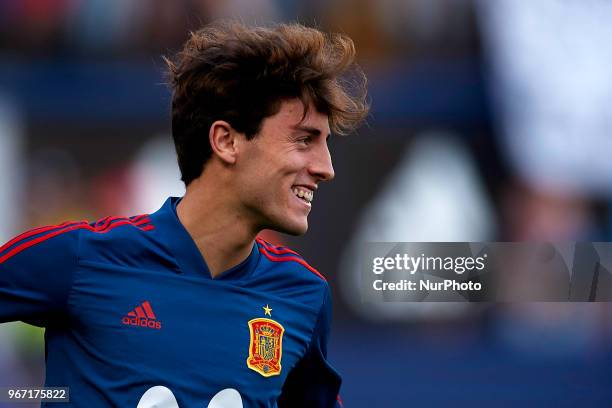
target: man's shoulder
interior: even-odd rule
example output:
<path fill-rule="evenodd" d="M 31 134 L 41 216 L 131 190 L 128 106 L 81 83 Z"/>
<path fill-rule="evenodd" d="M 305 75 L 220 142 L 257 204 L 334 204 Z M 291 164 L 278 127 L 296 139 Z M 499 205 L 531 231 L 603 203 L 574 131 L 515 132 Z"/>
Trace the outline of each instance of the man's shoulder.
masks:
<path fill-rule="evenodd" d="M 28 263 L 39 262 L 50 257 L 54 259 L 64 258 L 67 260 L 74 258 L 78 244 L 79 230 L 88 225 L 88 221 L 67 221 L 57 224 L 37 227 L 26 231 L 14 237 L 0 246 L 0 264 L 20 264 L 24 262 Z"/>
<path fill-rule="evenodd" d="M 136 267 L 141 268 L 146 266 L 147 260 L 151 260 L 151 265 L 155 265 L 157 258 L 165 253 L 155 236 L 156 228 L 148 213 L 134 216 L 108 216 L 89 224 L 81 230 L 79 249 L 79 260 L 86 261 L 100 262 L 117 266 Z"/>
<path fill-rule="evenodd" d="M 144 235 L 155 229 L 147 214 L 130 217 L 108 217 L 92 222 L 86 220 L 76 221 L 68 221 L 52 225 L 37 227 L 22 233 L 0 246 L 0 264 L 25 266 L 39 264 L 56 265 L 72 263 L 83 258 L 93 258 L 100 254 L 112 255 L 114 253 L 142 252 L 141 247 L 149 245 Z"/>

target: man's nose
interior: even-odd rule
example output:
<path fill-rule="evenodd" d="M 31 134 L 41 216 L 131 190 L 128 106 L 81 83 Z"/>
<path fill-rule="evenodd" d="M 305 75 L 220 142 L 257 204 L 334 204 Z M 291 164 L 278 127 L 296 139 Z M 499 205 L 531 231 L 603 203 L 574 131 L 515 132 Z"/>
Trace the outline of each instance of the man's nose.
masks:
<path fill-rule="evenodd" d="M 311 163 L 310 170 L 309 168 L 310 173 L 318 179 L 318 181 L 331 181 L 335 176 L 335 174 L 333 166 L 330 152 L 326 143 L 320 148 L 322 149 L 318 149 Z"/>

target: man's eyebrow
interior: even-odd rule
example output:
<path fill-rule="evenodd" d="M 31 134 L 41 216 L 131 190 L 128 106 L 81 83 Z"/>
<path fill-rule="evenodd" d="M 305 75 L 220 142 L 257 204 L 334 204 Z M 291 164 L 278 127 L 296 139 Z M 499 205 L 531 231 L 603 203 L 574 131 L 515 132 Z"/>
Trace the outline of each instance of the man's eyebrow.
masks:
<path fill-rule="evenodd" d="M 293 128 L 297 131 L 302 131 L 308 133 L 309 133 L 314 136 L 318 136 L 322 133 L 318 128 L 306 126 L 302 126 L 298 125 Z M 331 133 L 326 135 L 326 138 L 329 138 L 331 135 Z"/>

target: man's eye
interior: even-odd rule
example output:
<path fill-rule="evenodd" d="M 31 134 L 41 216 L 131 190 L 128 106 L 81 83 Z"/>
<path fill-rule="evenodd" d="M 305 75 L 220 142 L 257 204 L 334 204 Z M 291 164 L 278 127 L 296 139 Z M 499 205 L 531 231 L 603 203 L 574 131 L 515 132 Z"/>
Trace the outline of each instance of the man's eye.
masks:
<path fill-rule="evenodd" d="M 303 137 L 297 140 L 299 141 L 297 142 L 307 145 L 312 141 L 312 137 L 310 136 L 305 136 L 307 137 Z"/>

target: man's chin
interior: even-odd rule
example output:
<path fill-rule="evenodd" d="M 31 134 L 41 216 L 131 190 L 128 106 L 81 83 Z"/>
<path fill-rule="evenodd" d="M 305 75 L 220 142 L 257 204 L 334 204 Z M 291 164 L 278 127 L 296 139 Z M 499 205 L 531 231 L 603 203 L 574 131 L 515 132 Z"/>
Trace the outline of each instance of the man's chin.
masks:
<path fill-rule="evenodd" d="M 303 235 L 307 232 L 308 228 L 308 221 L 297 223 L 280 223 L 274 226 L 271 226 L 267 228 L 282 233 L 294 236 L 299 236 Z"/>

